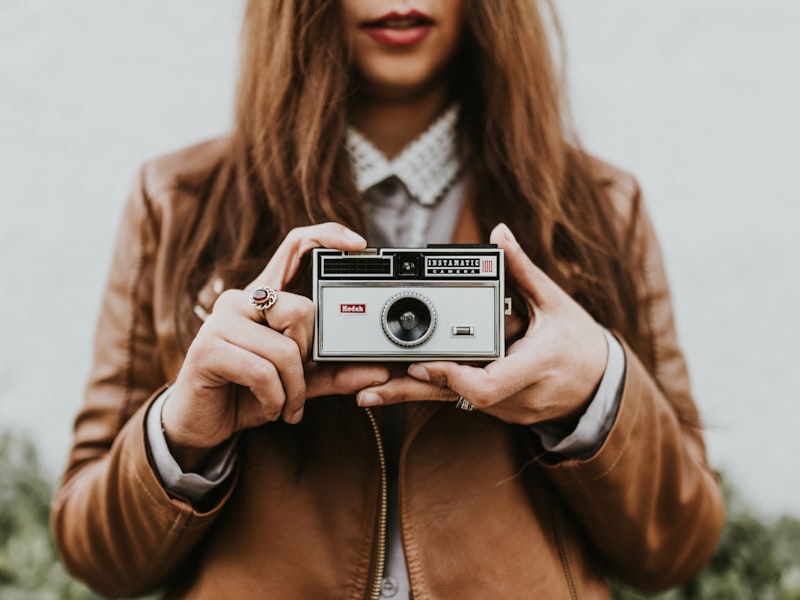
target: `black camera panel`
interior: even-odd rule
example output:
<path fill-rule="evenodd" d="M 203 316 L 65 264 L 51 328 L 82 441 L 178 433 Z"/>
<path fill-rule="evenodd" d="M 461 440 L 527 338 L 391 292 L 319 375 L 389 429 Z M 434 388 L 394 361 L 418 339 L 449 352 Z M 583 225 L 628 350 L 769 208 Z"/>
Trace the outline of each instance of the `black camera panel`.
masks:
<path fill-rule="evenodd" d="M 394 261 L 394 272 L 396 277 L 400 279 L 416 279 L 420 277 L 421 271 L 421 255 L 417 253 L 399 252 L 393 255 Z"/>

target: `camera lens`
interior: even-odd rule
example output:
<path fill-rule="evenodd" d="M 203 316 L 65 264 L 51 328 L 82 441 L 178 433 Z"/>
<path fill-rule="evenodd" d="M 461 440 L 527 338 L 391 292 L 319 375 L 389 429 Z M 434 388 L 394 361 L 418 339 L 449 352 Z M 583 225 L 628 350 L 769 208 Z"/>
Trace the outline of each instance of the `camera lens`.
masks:
<path fill-rule="evenodd" d="M 384 331 L 388 339 L 397 345 L 405 347 L 412 347 L 424 343 L 432 334 L 435 327 L 435 311 L 431 302 L 424 296 L 416 292 L 401 292 L 389 298 L 382 312 L 382 322 Z"/>

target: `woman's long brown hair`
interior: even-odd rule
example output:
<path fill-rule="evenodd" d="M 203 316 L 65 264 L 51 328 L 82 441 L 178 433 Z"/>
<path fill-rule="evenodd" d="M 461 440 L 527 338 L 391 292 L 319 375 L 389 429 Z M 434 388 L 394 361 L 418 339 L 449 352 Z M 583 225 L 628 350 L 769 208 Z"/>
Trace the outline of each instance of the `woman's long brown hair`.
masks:
<path fill-rule="evenodd" d="M 647 363 L 651 362 L 632 277 L 638 268 L 629 251 L 631 232 L 621 231 L 606 192 L 606 182 L 599 181 L 589 161 L 567 129 L 559 73 L 554 65 L 546 24 L 535 0 L 466 0 L 466 35 L 451 72 L 455 93 L 462 103 L 461 135 L 470 151 L 467 167 L 473 179 L 477 215 L 486 235 L 497 222 L 509 223 L 530 257 L 586 308 L 601 323 L 622 333 Z M 331 220 L 341 222 L 358 231 L 364 230 L 360 200 L 352 182 L 349 163 L 342 145 L 353 84 L 338 0 L 249 0 L 243 29 L 243 56 L 235 126 L 229 150 L 210 181 L 198 182 L 207 192 L 193 222 L 186 227 L 181 243 L 183 259 L 175 280 L 176 317 L 185 345 L 191 340 L 191 327 L 185 326 L 199 288 L 212 276 L 221 276 L 228 286 L 243 286 L 258 273 L 287 232 L 294 227 Z"/>

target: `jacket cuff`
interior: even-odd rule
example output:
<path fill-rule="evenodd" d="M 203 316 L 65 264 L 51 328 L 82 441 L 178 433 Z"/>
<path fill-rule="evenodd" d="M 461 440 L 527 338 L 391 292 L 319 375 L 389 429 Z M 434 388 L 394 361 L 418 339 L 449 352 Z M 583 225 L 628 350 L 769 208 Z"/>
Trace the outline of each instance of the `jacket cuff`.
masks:
<path fill-rule="evenodd" d="M 565 431 L 562 427 L 548 423 L 542 423 L 530 426 L 531 430 L 539 436 L 542 447 L 547 451 L 556 454 L 562 459 L 590 457 L 601 447 L 612 427 L 618 411 L 623 385 L 626 364 L 624 351 L 619 341 L 603 327 L 603 332 L 607 342 L 608 356 L 604 373 L 596 392 L 585 412 L 574 429 Z"/>
<path fill-rule="evenodd" d="M 161 423 L 162 408 L 170 392 L 170 389 L 164 389 L 155 399 L 148 410 L 146 417 L 146 436 L 153 467 L 164 486 L 172 496 L 188 501 L 195 506 L 200 505 L 208 496 L 227 481 L 233 471 L 237 456 L 236 449 L 237 435 L 213 451 L 201 472 L 184 472 L 171 453 Z"/>
<path fill-rule="evenodd" d="M 135 480 L 141 491 L 160 506 L 169 506 L 174 513 L 174 518 L 186 518 L 185 526 L 203 527 L 206 521 L 215 519 L 219 511 L 226 502 L 235 486 L 236 469 L 232 469 L 234 473 L 230 481 L 231 485 L 224 486 L 224 494 L 212 494 L 214 502 L 210 504 L 207 496 L 201 504 L 202 508 L 192 504 L 191 499 L 173 492 L 164 485 L 159 475 L 151 449 L 148 437 L 148 416 L 153 406 L 166 391 L 169 386 L 164 386 L 156 391 L 149 400 L 134 413 L 118 436 L 118 442 L 124 443 L 131 456 L 126 459 L 136 470 Z M 135 440 L 122 440 L 135 434 Z"/>
<path fill-rule="evenodd" d="M 595 453 L 588 457 L 567 459 L 551 464 L 544 463 L 544 467 L 555 472 L 550 475 L 556 475 L 559 470 L 568 470 L 572 473 L 570 479 L 578 479 L 584 481 L 603 478 L 618 466 L 623 456 L 637 435 L 641 435 L 641 413 L 648 399 L 657 402 L 655 386 L 645 368 L 624 341 L 621 341 L 625 363 L 625 371 L 620 390 L 617 414 L 606 437 Z"/>

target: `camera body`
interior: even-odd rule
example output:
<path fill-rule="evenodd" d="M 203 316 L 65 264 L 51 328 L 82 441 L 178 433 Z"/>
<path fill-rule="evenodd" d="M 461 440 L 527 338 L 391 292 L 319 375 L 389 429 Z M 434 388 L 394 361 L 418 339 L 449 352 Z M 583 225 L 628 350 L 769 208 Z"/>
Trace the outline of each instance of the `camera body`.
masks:
<path fill-rule="evenodd" d="M 502 249 L 492 245 L 430 245 L 425 248 L 368 248 L 362 251 L 350 252 L 318 248 L 313 251 L 313 299 L 316 311 L 313 356 L 316 361 L 416 361 L 425 360 L 486 361 L 503 357 L 505 349 L 504 330 L 504 254 Z"/>

